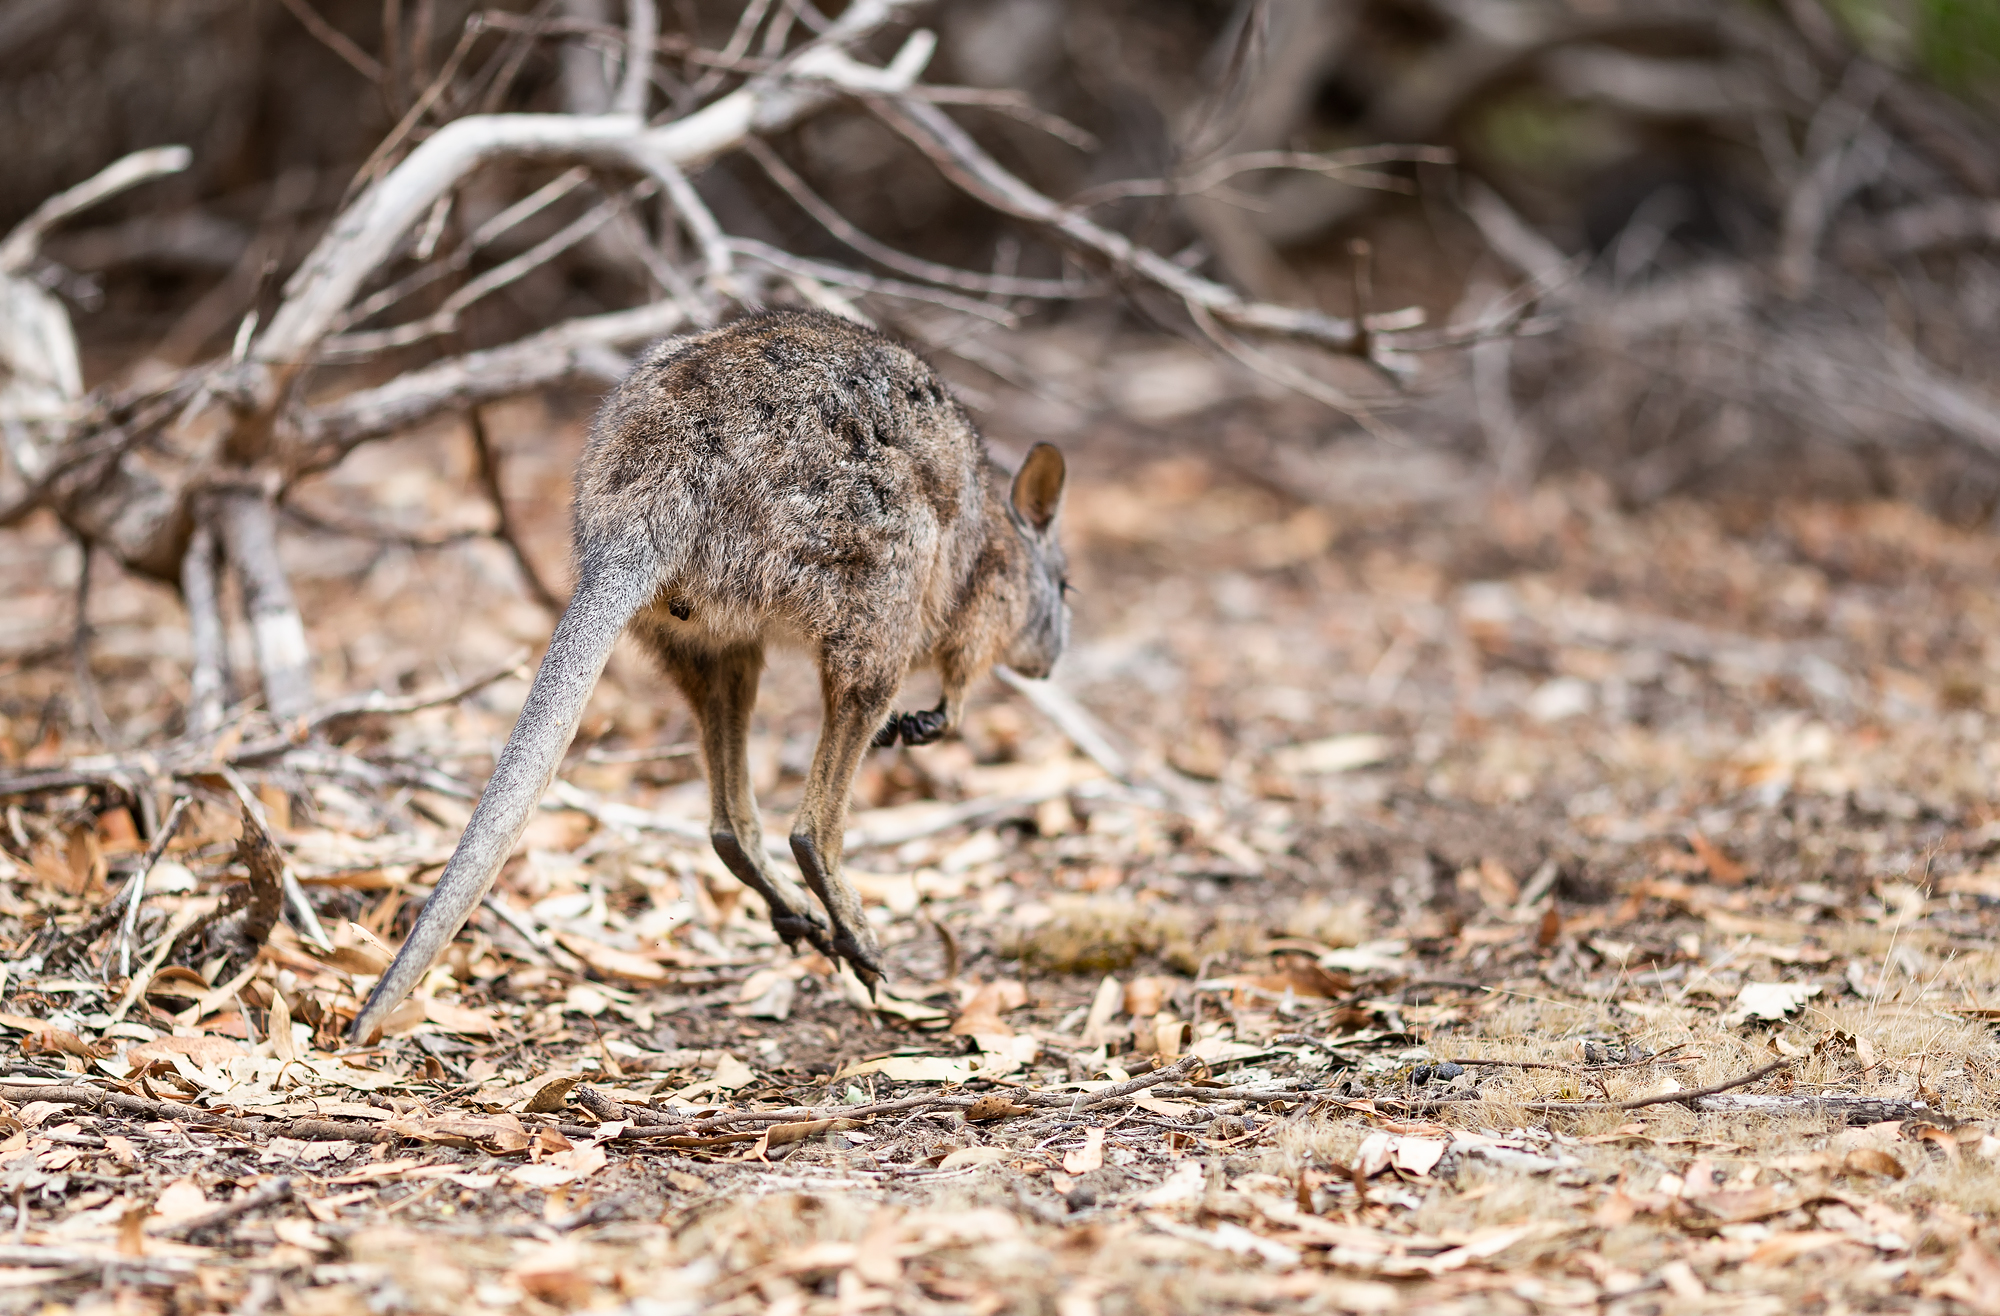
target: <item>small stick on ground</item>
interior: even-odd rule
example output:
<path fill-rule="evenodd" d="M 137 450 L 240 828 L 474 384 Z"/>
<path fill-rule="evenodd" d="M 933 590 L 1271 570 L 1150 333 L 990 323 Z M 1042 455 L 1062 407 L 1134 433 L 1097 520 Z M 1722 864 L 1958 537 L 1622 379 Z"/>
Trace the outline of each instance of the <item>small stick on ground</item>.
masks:
<path fill-rule="evenodd" d="M 500 461 L 478 407 L 470 407 L 465 413 L 477 460 L 477 472 L 481 488 L 495 512 L 494 537 L 500 540 L 512 554 L 527 589 L 537 602 L 553 614 L 561 614 L 565 605 L 541 577 L 520 540 L 507 508 L 502 491 Z"/>
<path fill-rule="evenodd" d="M 1691 1104 L 1700 1098 L 1714 1095 L 1747 1085 L 1796 1063 L 1795 1058 L 1785 1057 L 1736 1078 L 1702 1088 L 1667 1093 L 1621 1102 L 1546 1102 L 1522 1103 L 1522 1109 L 1553 1113 L 1577 1113 L 1603 1110 L 1624 1111 L 1662 1104 Z"/>
<path fill-rule="evenodd" d="M 289 1177 L 281 1177 L 202 1215 L 153 1231 L 155 1236 L 185 1242 L 211 1229 L 243 1216 L 289 1199 L 293 1191 L 293 1180 Z"/>
<path fill-rule="evenodd" d="M 91 626 L 89 621 L 88 604 L 92 581 L 93 552 L 90 541 L 79 537 L 77 541 L 80 561 L 75 593 L 75 610 L 72 640 L 72 659 L 78 699 L 86 719 L 99 743 L 107 749 L 116 748 L 112 729 L 102 706 L 90 665 Z"/>
<path fill-rule="evenodd" d="M 137 928 L 140 907 L 144 899 L 146 881 L 176 832 L 191 800 L 191 796 L 183 795 L 176 799 L 167 817 L 162 823 L 139 868 L 135 873 L 124 896 L 123 913 L 115 945 L 120 977 L 129 977 L 131 944 Z M 111 902 L 106 911 L 117 910 L 117 902 Z"/>
<path fill-rule="evenodd" d="M 1544 1062 L 1502 1059 L 1457 1057 L 1431 1062 L 1435 1064 L 1449 1063 L 1464 1066 L 1477 1066 L 1528 1069 L 1547 1069 L 1594 1074 L 1648 1066 L 1668 1062 L 1673 1053 L 1681 1050 L 1692 1044 L 1684 1041 L 1646 1058 L 1614 1064 L 1595 1065 L 1564 1062 Z M 1672 1063 L 1684 1063 L 1688 1058 L 1682 1057 Z"/>
<path fill-rule="evenodd" d="M 206 522 L 197 522 L 182 560 L 181 587 L 187 613 L 193 657 L 185 730 L 191 736 L 207 736 L 219 729 L 223 721 L 227 681 L 225 636 L 220 614 L 215 533 Z"/>
<path fill-rule="evenodd" d="M 159 968 L 165 961 L 182 935 L 206 913 L 199 904 L 191 903 L 179 909 L 157 943 L 151 957 L 130 980 L 125 994 L 109 1015 L 104 1026 L 108 1027 L 122 1020 L 136 1002 Z M 59 1100 L 53 1096 L 39 1099 Z"/>

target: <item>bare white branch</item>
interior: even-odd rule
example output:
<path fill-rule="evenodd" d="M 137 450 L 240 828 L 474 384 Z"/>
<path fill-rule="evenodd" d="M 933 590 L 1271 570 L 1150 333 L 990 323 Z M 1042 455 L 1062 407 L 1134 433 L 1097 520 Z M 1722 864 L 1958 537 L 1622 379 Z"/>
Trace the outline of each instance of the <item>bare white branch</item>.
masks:
<path fill-rule="evenodd" d="M 242 385 L 263 409 L 274 405 L 281 380 L 306 362 L 366 281 L 442 193 L 475 168 L 493 159 L 570 158 L 654 172 L 653 163 L 663 160 L 686 172 L 739 145 L 749 133 L 778 131 L 832 101 L 843 90 L 881 92 L 897 90 L 915 80 L 935 43 L 928 33 L 915 33 L 887 69 L 859 64 L 842 47 L 887 23 L 913 0 L 857 0 L 825 34 L 774 71 L 687 117 L 650 129 L 626 115 L 583 116 L 528 114 L 474 115 L 444 125 L 342 213 L 288 283 L 283 302 L 250 352 L 257 373 Z"/>
<path fill-rule="evenodd" d="M 626 47 L 626 64 L 614 107 L 616 113 L 641 119 L 645 116 L 657 25 L 655 0 L 627 0 L 628 32 Z"/>
<path fill-rule="evenodd" d="M 323 469 L 353 446 L 441 414 L 557 383 L 585 369 L 589 354 L 658 338 L 682 326 L 689 319 L 686 310 L 675 302 L 665 301 L 628 310 L 574 320 L 497 348 L 465 354 L 403 375 L 376 387 L 351 393 L 308 415 L 302 424 L 308 450 L 300 463 L 304 469 Z"/>
<path fill-rule="evenodd" d="M 33 259 L 43 235 L 62 220 L 141 183 L 185 170 L 193 157 L 186 146 L 164 146 L 143 150 L 127 155 L 84 182 L 46 200 L 0 242 L 0 273 L 19 273 Z"/>

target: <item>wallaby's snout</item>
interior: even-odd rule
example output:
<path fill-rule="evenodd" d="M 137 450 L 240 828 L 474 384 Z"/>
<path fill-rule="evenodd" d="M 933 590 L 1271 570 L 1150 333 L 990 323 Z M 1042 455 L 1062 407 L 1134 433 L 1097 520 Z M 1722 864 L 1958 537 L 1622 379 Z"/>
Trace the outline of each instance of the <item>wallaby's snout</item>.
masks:
<path fill-rule="evenodd" d="M 1036 679 L 1047 678 L 1068 642 L 1069 623 L 1067 561 L 1056 532 L 1067 470 L 1060 450 L 1046 443 L 1034 446 L 1014 479 L 1010 496 L 1011 518 L 1025 545 L 1028 566 L 1023 583 L 1028 593 L 1023 625 L 1010 644 L 1003 660 L 1018 673 Z"/>

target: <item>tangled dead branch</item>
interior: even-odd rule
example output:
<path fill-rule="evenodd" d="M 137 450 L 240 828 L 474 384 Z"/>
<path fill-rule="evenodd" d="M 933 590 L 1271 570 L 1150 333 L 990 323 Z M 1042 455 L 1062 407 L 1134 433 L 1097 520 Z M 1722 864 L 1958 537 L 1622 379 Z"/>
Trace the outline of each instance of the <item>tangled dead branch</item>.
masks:
<path fill-rule="evenodd" d="M 623 368 L 619 350 L 715 317 L 725 303 L 758 305 L 762 281 L 776 276 L 813 300 L 849 309 L 854 292 L 920 299 L 962 314 L 1010 321 L 1007 301 L 1073 300 L 1102 293 L 1098 279 L 983 275 L 901 255 L 840 219 L 762 141 L 847 98 L 858 98 L 967 193 L 1120 283 L 1151 286 L 1180 301 L 1197 324 L 1241 354 L 1237 334 L 1287 338 L 1407 374 L 1394 334 L 1421 320 L 1410 312 L 1363 322 L 1246 298 L 1038 191 L 1002 166 L 938 107 L 967 97 L 917 84 L 937 42 L 929 31 L 913 30 L 885 66 L 866 64 L 849 52 L 905 15 L 907 0 L 866 0 L 788 51 L 777 34 L 756 61 L 732 44 L 704 60 L 714 70 L 747 75 L 739 88 L 655 125 L 646 121 L 651 56 L 659 43 L 653 6 L 633 3 L 619 48 L 627 60 L 613 109 L 603 114 L 484 113 L 450 119 L 413 146 L 411 129 L 433 106 L 478 34 L 506 26 L 475 17 L 446 66 L 362 169 L 363 184 L 294 272 L 269 317 L 244 319 L 229 359 L 199 365 L 141 399 L 86 399 L 70 352 L 54 351 L 42 395 L 8 406 L 10 433 L 33 420 L 45 433 L 18 441 L 14 467 L 30 484 L 6 512 L 9 522 L 49 507 L 88 545 L 183 592 L 196 659 L 187 728 L 215 728 L 226 683 L 219 645 L 217 572 L 226 567 L 242 584 L 265 711 L 286 725 L 310 710 L 312 661 L 302 617 L 277 553 L 278 502 L 297 480 L 335 465 L 354 448 L 454 410 L 475 415 L 478 405 L 582 375 L 613 376 Z M 590 238 L 654 192 L 663 198 L 695 256 L 677 262 L 641 239 L 643 264 L 670 295 L 629 310 L 572 320 L 511 343 L 445 359 L 323 402 L 305 388 L 316 371 L 393 352 L 454 331 L 464 310 Z M 911 283 L 809 260 L 724 231 L 688 178 L 724 155 L 743 150 L 835 236 Z M 453 251 L 435 255 L 437 225 L 464 180 L 490 165 L 575 161 L 574 167 L 484 224 Z M 186 163 L 185 151 L 136 155 L 47 205 L 6 240 L 8 269 L 22 267 L 52 224 L 105 196 Z M 483 247 L 594 179 L 609 188 L 603 200 L 537 243 L 474 276 L 471 260 Z M 1351 175 L 1390 160 L 1441 159 L 1436 150 L 1389 150 L 1348 158 L 1285 154 L 1224 163 L 1171 190 L 1216 188 L 1243 168 L 1307 167 Z M 377 328 L 363 326 L 430 291 L 443 295 L 433 310 Z M 35 314 L 66 335 L 61 307 L 41 293 Z M 548 605 L 558 597 L 520 557 L 532 589 Z M 738 32 L 758 29 L 764 10 L 751 5 Z M 635 175 L 642 181 L 619 190 L 610 181 Z M 495 533 L 511 539 L 503 507 Z"/>

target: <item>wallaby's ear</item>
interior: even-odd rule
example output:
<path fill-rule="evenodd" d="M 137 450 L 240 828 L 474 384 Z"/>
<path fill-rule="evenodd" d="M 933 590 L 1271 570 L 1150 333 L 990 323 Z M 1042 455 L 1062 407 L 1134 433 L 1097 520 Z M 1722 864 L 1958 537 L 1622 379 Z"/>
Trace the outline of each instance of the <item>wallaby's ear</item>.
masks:
<path fill-rule="evenodd" d="M 1030 452 L 1017 473 L 1012 486 L 1011 499 L 1013 507 L 1026 523 L 1038 533 L 1047 531 L 1060 511 L 1065 477 L 1065 462 L 1059 450 L 1048 443 L 1038 443 Z"/>

